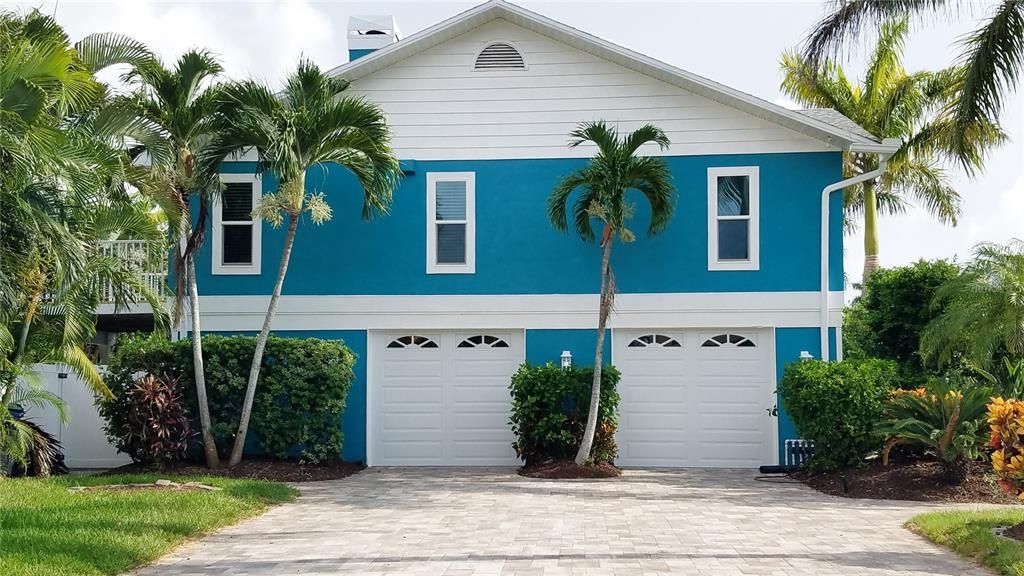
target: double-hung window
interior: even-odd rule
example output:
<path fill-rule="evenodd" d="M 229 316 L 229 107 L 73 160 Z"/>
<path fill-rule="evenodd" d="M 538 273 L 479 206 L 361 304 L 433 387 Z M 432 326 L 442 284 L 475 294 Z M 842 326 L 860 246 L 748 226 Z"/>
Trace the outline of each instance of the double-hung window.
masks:
<path fill-rule="evenodd" d="M 434 172 L 427 174 L 427 253 L 426 270 L 428 274 L 460 273 L 471 274 L 475 272 L 475 172 Z"/>
<path fill-rule="evenodd" d="M 258 275 L 261 270 L 261 223 L 251 215 L 259 201 L 261 194 L 261 179 L 259 175 L 247 174 L 220 174 L 224 187 L 213 206 L 213 224 L 212 228 L 213 258 L 212 274 L 220 275 L 241 274 Z"/>
<path fill-rule="evenodd" d="M 759 168 L 748 167 L 708 168 L 708 266 L 709 270 L 759 270 Z"/>

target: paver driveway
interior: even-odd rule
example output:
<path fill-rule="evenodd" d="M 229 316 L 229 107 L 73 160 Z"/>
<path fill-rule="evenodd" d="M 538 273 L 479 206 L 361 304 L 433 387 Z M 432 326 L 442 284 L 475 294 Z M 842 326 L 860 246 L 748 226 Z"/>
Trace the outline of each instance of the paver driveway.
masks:
<path fill-rule="evenodd" d="M 855 501 L 825 496 L 798 485 L 754 481 L 754 471 L 666 470 L 628 471 L 621 479 L 592 481 L 547 481 L 524 479 L 507 470 L 371 469 L 345 480 L 301 485 L 302 495 L 298 501 L 184 547 L 138 574 L 169 576 L 225 574 L 258 576 L 358 574 L 479 575 L 638 575 L 645 574 L 800 576 L 857 575 L 971 575 L 990 574 L 900 528 L 904 520 L 929 507 L 904 503 Z"/>

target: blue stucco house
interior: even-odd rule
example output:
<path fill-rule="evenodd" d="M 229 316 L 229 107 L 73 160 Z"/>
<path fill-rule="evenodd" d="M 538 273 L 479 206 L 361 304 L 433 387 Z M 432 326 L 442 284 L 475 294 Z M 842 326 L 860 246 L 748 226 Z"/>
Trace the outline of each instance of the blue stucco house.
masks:
<path fill-rule="evenodd" d="M 807 354 L 817 358 L 840 359 L 843 285 L 842 151 L 851 150 L 888 156 L 897 146 L 877 139 L 831 110 L 791 111 L 629 50 L 501 0 L 490 1 L 402 40 L 391 17 L 354 18 L 349 31 L 350 61 L 331 71 L 386 111 L 404 173 L 390 215 L 366 223 L 360 219 L 361 192 L 354 178 L 337 166 L 312 170 L 306 183 L 326 193 L 336 216 L 323 226 L 306 225 L 299 233 L 274 330 L 278 334 L 343 339 L 361 358 L 343 422 L 346 458 L 372 465 L 492 465 L 516 463 L 508 425 L 510 376 L 521 362 L 555 362 L 567 350 L 578 364 L 590 363 L 595 341 L 599 248 L 553 230 L 544 212 L 546 199 L 558 179 L 586 162 L 594 149 L 566 147 L 568 132 L 581 121 L 604 119 L 627 131 L 650 121 L 665 130 L 673 143 L 668 151 L 644 150 L 666 157 L 678 192 L 677 214 L 664 234 L 617 247 L 613 257 L 619 292 L 605 355 L 622 370 L 619 464 L 626 466 L 749 467 L 777 463 L 794 431 L 784 413 L 774 415 L 776 383 L 785 365 Z M 261 327 L 284 234 L 249 216 L 259 196 L 275 188 L 273 174 L 254 175 L 253 157 L 242 157 L 224 167 L 225 194 L 215 209 L 209 239 L 198 261 L 203 328 L 207 332 L 251 332 Z M 645 204 L 638 201 L 637 228 L 646 226 Z"/>

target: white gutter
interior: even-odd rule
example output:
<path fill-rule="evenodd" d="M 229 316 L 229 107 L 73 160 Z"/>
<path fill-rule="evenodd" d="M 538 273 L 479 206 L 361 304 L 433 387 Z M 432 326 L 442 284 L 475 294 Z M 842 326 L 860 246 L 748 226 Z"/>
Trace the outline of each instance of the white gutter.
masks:
<path fill-rule="evenodd" d="M 879 168 L 847 179 L 836 182 L 825 187 L 822 192 L 821 213 L 821 280 L 820 303 L 820 326 L 821 358 L 825 361 L 830 361 L 829 332 L 829 202 L 832 193 L 846 188 L 878 177 L 885 172 L 888 160 L 901 144 L 899 140 L 887 139 L 876 147 L 872 146 L 870 150 L 863 150 L 859 148 L 849 150 L 853 152 L 879 153 Z M 841 350 L 841 345 L 837 344 L 837 348 Z M 837 330 L 837 339 L 840 334 Z"/>

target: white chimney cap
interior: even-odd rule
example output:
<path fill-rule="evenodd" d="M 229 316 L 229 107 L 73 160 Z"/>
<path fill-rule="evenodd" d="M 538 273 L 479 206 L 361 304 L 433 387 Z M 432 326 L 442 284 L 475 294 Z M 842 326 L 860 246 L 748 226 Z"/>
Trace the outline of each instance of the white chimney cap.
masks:
<path fill-rule="evenodd" d="M 375 50 L 396 43 L 400 38 L 400 32 L 394 17 L 381 15 L 382 16 L 353 16 L 349 18 L 348 37 L 348 50 Z"/>
<path fill-rule="evenodd" d="M 368 15 L 364 16 L 350 16 L 348 30 L 349 37 L 357 36 L 376 35 L 388 35 L 393 37 L 397 40 L 401 35 L 394 17 L 389 15 Z"/>

